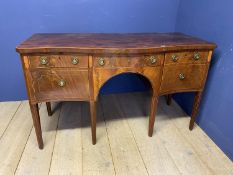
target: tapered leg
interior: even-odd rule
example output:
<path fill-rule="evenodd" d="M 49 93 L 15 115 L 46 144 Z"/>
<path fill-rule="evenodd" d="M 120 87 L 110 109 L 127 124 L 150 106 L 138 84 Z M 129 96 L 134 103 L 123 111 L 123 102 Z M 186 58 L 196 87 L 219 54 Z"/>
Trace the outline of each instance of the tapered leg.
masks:
<path fill-rule="evenodd" d="M 148 134 L 151 138 L 153 134 L 153 132 L 155 119 L 155 115 L 157 110 L 158 97 L 153 95 L 151 99 L 151 106 L 150 110 L 149 123 L 149 129 Z"/>
<path fill-rule="evenodd" d="M 52 116 L 51 103 L 50 102 L 46 102 L 47 111 L 49 116 Z"/>
<path fill-rule="evenodd" d="M 32 115 L 33 122 L 36 134 L 38 145 L 40 149 L 43 149 L 43 142 L 42 135 L 41 126 L 39 113 L 38 104 L 30 104 L 30 107 Z"/>
<path fill-rule="evenodd" d="M 90 105 L 91 119 L 91 125 L 92 139 L 92 144 L 95 145 L 96 143 L 96 102 L 94 101 L 90 101 Z"/>
<path fill-rule="evenodd" d="M 202 94 L 202 92 L 197 92 L 195 97 L 193 106 L 192 111 L 191 118 L 189 126 L 190 131 L 191 130 L 193 129 L 195 120 L 197 115 L 200 103 Z"/>
<path fill-rule="evenodd" d="M 172 95 L 173 94 L 168 94 L 166 97 L 166 101 L 167 105 L 171 105 Z"/>

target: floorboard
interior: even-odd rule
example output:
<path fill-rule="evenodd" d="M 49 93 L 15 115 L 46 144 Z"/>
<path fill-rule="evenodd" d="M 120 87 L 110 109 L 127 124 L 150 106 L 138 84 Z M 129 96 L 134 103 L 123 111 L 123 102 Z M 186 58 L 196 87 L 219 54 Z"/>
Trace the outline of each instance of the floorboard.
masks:
<path fill-rule="evenodd" d="M 0 113 L 0 139 L 1 137 L 8 126 L 10 122 L 14 116 L 17 111 L 19 107 L 22 102 L 20 101 L 16 101 L 18 102 L 0 102 L 0 110 L 1 108 Z"/>
<path fill-rule="evenodd" d="M 115 168 L 116 174 L 133 174 L 135 175 L 148 174 L 148 173 L 145 166 L 138 149 L 131 131 L 129 127 L 128 126 L 127 121 L 123 118 L 122 111 L 119 111 L 115 103 L 112 99 L 113 99 L 113 95 L 102 96 L 101 101 L 103 106 L 104 116 L 106 122 L 106 126 L 109 139 L 110 145 L 112 152 L 113 160 Z"/>
<path fill-rule="evenodd" d="M 111 152 L 109 144 L 105 125 L 105 121 L 103 119 L 103 112 L 101 108 L 100 103 L 97 103 L 97 143 L 96 145 L 92 145 L 91 136 L 90 123 L 90 119 L 89 104 L 87 103 L 82 103 L 82 138 L 83 146 L 82 144 L 83 154 L 83 174 L 86 175 L 97 175 L 95 174 L 104 175 L 110 175 L 115 174 L 115 172 L 112 159 Z"/>
<path fill-rule="evenodd" d="M 146 93 L 146 98 L 139 94 L 125 94 L 116 96 L 117 100 L 116 104 L 118 104 L 118 108 L 122 110 L 127 121 L 131 129 L 139 150 L 144 161 L 149 174 L 152 175 L 154 174 L 159 175 L 170 174 L 175 175 L 179 175 L 180 173 L 174 162 L 169 154 L 167 150 L 164 146 L 161 139 L 154 133 L 153 137 L 147 137 L 148 131 L 148 124 L 149 112 L 148 114 L 149 109 L 147 103 L 149 103 L 150 98 Z M 161 114 L 157 113 L 157 117 Z"/>
<path fill-rule="evenodd" d="M 53 152 L 51 165 L 50 169 L 49 174 L 53 175 L 64 174 L 73 174 L 77 175 L 82 174 L 82 150 L 81 127 L 81 102 L 64 102 L 62 105 L 57 131 L 55 143 Z"/>
<path fill-rule="evenodd" d="M 27 101 L 24 101 L 17 111 L 3 135 L 0 140 L 0 174 L 3 175 L 8 175 L 14 174 L 15 171 L 20 160 L 32 128 L 32 120 L 30 116 L 30 109 Z"/>
<path fill-rule="evenodd" d="M 56 103 L 55 106 L 53 102 L 52 109 L 55 109 L 53 116 L 48 116 L 46 106 L 45 104 L 42 105 L 40 109 L 41 123 L 42 128 L 44 145 L 46 145 L 43 150 L 38 149 L 34 149 L 37 147 L 37 142 L 35 133 L 33 129 L 28 140 L 24 151 L 18 166 L 15 174 L 20 175 L 35 175 L 48 174 L 50 168 L 50 164 L 53 151 L 54 143 L 55 139 L 58 120 L 60 112 L 60 108 L 57 109 L 57 106 L 61 106 L 60 105 Z"/>
<path fill-rule="evenodd" d="M 0 102 L 0 175 L 11 175 L 15 174 L 20 175 L 34 175 L 38 174 L 43 175 L 64 175 L 68 174 L 83 175 L 155 175 L 196 175 L 233 175 L 233 163 L 196 124 L 194 130 L 189 132 L 188 125 L 190 117 L 189 118 L 173 100 L 171 106 L 166 105 L 164 97 L 160 97 L 155 123 L 154 132 L 152 137 L 148 137 L 148 126 L 150 95 L 149 93 L 129 93 L 125 94 L 106 95 L 100 96 L 97 105 L 97 144 L 92 146 L 91 136 L 89 104 L 86 102 L 72 102 L 52 103 L 54 111 L 53 116 L 49 117 L 47 113 L 45 104 L 41 105 L 40 112 L 44 143 L 44 149 L 39 151 L 32 122 L 28 101 L 16 102 Z"/>

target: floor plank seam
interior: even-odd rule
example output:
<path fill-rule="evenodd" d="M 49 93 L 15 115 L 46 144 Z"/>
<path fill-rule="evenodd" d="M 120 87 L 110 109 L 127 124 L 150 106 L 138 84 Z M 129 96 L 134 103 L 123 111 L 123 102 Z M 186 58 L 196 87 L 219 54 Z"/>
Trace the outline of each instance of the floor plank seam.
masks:
<path fill-rule="evenodd" d="M 59 109 L 58 119 L 57 123 L 55 136 L 52 150 L 51 156 L 49 169 L 48 174 L 49 175 L 50 173 L 52 162 L 54 150 L 55 145 L 56 141 L 57 134 L 58 124 L 59 126 L 60 115 L 63 105 L 63 103 L 61 103 L 60 110 Z"/>
<path fill-rule="evenodd" d="M 115 163 L 114 162 L 113 157 L 112 150 L 109 137 L 108 135 L 108 131 L 107 127 L 106 120 L 103 108 L 103 105 L 100 99 L 100 104 L 103 118 L 105 125 L 105 129 L 107 136 L 109 147 L 112 161 L 115 175 L 116 175 Z"/>
<path fill-rule="evenodd" d="M 188 141 L 184 135 L 173 121 L 172 123 L 182 137 L 181 138 L 191 146 L 197 156 L 198 159 L 204 167 L 205 167 L 213 174 L 215 174 L 211 168 L 209 167 L 207 163 L 200 158 L 200 155 L 195 148 L 193 144 Z M 164 113 L 167 114 L 166 109 L 165 111 L 163 106 L 162 108 L 161 108 Z M 169 117 L 170 120 L 172 118 L 168 116 L 170 115 L 166 115 Z"/>
<path fill-rule="evenodd" d="M 195 152 L 198 156 L 198 157 L 202 157 L 201 154 L 199 154 L 195 147 L 195 145 L 192 145 L 194 144 L 187 139 L 186 138 L 182 132 L 181 132 L 179 127 L 177 127 L 177 126 L 174 122 L 174 125 L 183 137 L 185 141 L 187 141 L 192 147 Z M 207 167 L 210 171 L 210 172 L 214 173 L 213 172 L 212 168 L 209 167 L 207 162 L 200 158 L 199 160 L 206 166 L 207 166 Z M 202 129 L 198 126 L 195 127 L 199 127 L 197 128 Z M 228 167 L 223 166 L 226 168 Z"/>
<path fill-rule="evenodd" d="M 201 157 L 197 150 L 196 150 L 194 145 L 189 141 L 185 138 L 184 133 L 183 135 L 181 131 L 180 133 L 180 129 L 176 126 L 175 122 L 174 125 L 177 129 L 184 139 L 185 141 L 189 143 L 189 146 L 190 144 L 193 149 L 195 153 L 199 159 L 202 163 L 204 165 L 208 168 L 211 173 L 215 174 L 212 169 L 208 166 L 208 163 L 207 163 L 203 160 L 200 158 L 198 157 Z"/>
<path fill-rule="evenodd" d="M 31 134 L 32 134 L 33 128 L 35 127 L 31 126 L 33 127 L 30 129 L 30 134 L 29 134 L 23 149 L 21 153 L 20 157 L 15 169 L 14 174 L 15 175 L 15 174 L 22 159 L 23 154 L 25 150 L 27 144 Z"/>
<path fill-rule="evenodd" d="M 22 103 L 22 101 L 21 101 L 16 110 L 12 116 L 9 122 L 3 132 L 1 136 L 0 137 L 0 141 L 1 139 L 8 128 L 11 122 L 15 116 L 15 115 L 17 112 Z"/>
<path fill-rule="evenodd" d="M 165 144 L 162 142 L 162 144 L 164 147 L 167 153 L 174 164 L 176 168 L 181 175 L 183 175 L 183 174 L 180 170 L 175 162 L 175 161 L 172 157 Z M 160 136 L 156 136 L 160 138 L 158 139 L 161 139 Z"/>
<path fill-rule="evenodd" d="M 149 175 L 148 169 L 143 158 L 140 150 L 138 146 L 138 144 L 135 138 L 135 135 L 130 126 L 128 122 L 128 120 L 124 111 L 124 109 L 119 101 L 120 101 L 118 97 L 116 97 L 116 98 L 118 102 L 119 103 L 117 103 L 122 111 L 123 117 L 125 119 L 128 126 L 132 135 L 138 151 L 141 158 L 143 162 L 143 163 L 148 175 Z"/>
<path fill-rule="evenodd" d="M 16 173 L 19 165 L 22 159 L 23 154 L 28 143 L 28 141 L 33 131 L 34 126 L 32 125 L 29 136 L 28 137 L 24 147 L 20 156 L 20 158 L 17 164 L 16 168 L 14 172 L 14 175 Z M 40 110 L 41 104 L 38 105 L 38 106 Z M 20 105 L 19 104 L 19 106 L 20 106 Z"/>

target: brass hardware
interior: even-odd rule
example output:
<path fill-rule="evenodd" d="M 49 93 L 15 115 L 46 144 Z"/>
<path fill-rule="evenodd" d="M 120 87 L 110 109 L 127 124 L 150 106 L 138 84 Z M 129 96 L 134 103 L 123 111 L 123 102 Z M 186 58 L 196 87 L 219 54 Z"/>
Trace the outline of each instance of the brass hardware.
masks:
<path fill-rule="evenodd" d="M 77 65 L 79 62 L 79 60 L 77 56 L 73 56 L 72 59 L 72 63 L 73 65 Z"/>
<path fill-rule="evenodd" d="M 194 60 L 199 60 L 200 58 L 200 54 L 197 52 L 195 52 L 194 54 L 194 58 L 193 56 Z"/>
<path fill-rule="evenodd" d="M 62 79 L 58 81 L 58 84 L 60 87 L 64 87 L 66 83 L 65 80 Z"/>
<path fill-rule="evenodd" d="M 40 63 L 43 65 L 47 65 L 48 64 L 48 60 L 47 56 L 41 56 L 40 59 Z"/>
<path fill-rule="evenodd" d="M 182 73 L 179 74 L 179 79 L 182 80 L 184 80 L 185 79 L 185 75 Z"/>
<path fill-rule="evenodd" d="M 172 60 L 175 62 L 177 62 L 178 58 L 177 55 L 173 54 L 172 56 Z"/>
<path fill-rule="evenodd" d="M 150 59 L 151 64 L 155 64 L 157 61 L 156 57 L 155 56 L 151 56 Z"/>
<path fill-rule="evenodd" d="M 100 66 L 104 66 L 105 64 L 105 59 L 103 58 L 99 58 L 98 62 Z"/>

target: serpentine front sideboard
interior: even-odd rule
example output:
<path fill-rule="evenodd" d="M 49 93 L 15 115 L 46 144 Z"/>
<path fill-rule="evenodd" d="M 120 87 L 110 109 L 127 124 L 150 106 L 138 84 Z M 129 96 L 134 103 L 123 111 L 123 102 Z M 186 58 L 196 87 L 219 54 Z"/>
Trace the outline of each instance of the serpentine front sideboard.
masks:
<path fill-rule="evenodd" d="M 38 103 L 42 102 L 46 102 L 49 116 L 52 114 L 50 101 L 90 101 L 92 143 L 96 144 L 96 103 L 99 91 L 103 84 L 114 76 L 124 73 L 136 73 L 145 77 L 151 83 L 152 94 L 149 121 L 149 128 L 148 135 L 152 136 L 158 100 L 158 96 L 167 94 L 170 99 L 172 93 L 181 92 L 196 92 L 189 128 L 193 129 L 194 124 L 204 87 L 213 50 L 217 46 L 213 43 L 207 42 L 203 40 L 179 33 L 136 33 L 132 34 L 36 34 L 18 46 L 16 50 L 20 53 L 26 84 L 33 121 L 39 147 L 41 150 L 43 146 L 42 134 L 38 107 Z"/>

